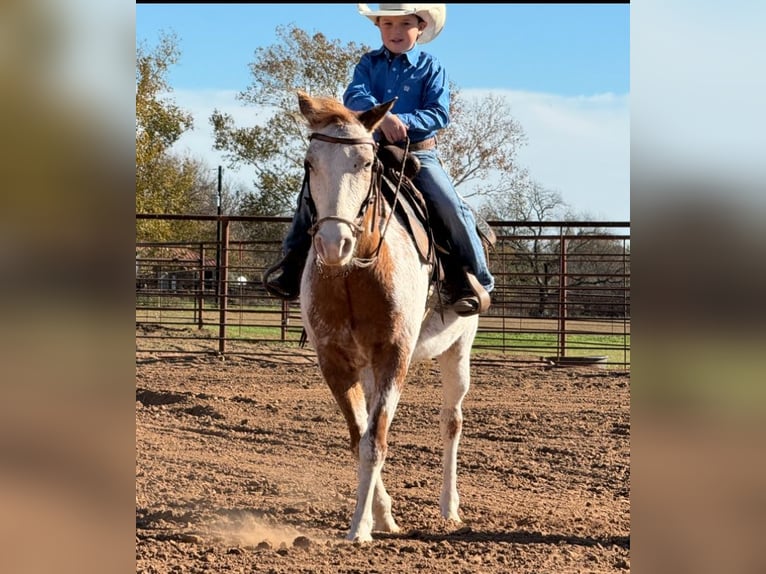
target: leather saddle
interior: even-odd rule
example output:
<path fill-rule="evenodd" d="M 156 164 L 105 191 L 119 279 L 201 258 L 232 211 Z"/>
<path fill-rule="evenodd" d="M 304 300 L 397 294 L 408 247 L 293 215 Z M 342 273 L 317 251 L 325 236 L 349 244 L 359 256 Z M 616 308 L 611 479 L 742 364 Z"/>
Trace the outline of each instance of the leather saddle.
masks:
<path fill-rule="evenodd" d="M 429 202 L 411 181 L 420 169 L 420 163 L 416 155 L 406 154 L 403 149 L 394 145 L 381 145 L 378 149 L 378 158 L 382 165 L 381 183 L 380 188 L 382 196 L 389 206 L 393 206 L 411 237 L 423 262 L 432 266 L 432 281 L 439 292 L 443 283 L 448 283 L 460 273 L 464 273 L 468 282 L 478 295 L 483 291 L 486 298 L 485 307 L 489 306 L 488 296 L 476 279 L 471 273 L 461 268 L 455 258 L 450 256 L 452 249 L 449 231 L 441 223 L 437 218 L 429 219 Z M 477 231 L 482 241 L 487 256 L 496 243 L 496 237 L 492 229 L 483 218 L 474 211 L 474 216 L 477 223 Z"/>

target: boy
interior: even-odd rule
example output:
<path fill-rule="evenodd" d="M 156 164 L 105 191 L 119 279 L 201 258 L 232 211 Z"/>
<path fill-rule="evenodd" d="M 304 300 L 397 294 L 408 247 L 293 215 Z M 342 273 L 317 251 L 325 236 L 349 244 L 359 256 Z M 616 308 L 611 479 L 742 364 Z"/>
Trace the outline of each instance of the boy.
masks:
<path fill-rule="evenodd" d="M 454 245 L 454 256 L 481 284 L 472 286 L 463 272 L 447 279 L 455 284 L 447 302 L 460 315 L 471 315 L 483 311 L 480 301 L 490 298 L 475 291 L 483 289 L 488 293 L 494 289 L 494 279 L 488 269 L 473 213 L 457 193 L 441 163 L 436 145 L 436 133 L 449 124 L 449 88 L 445 69 L 433 56 L 421 50 L 417 44 L 424 44 L 434 39 L 442 30 L 446 17 L 446 4 L 381 4 L 378 11 L 371 11 L 366 4 L 358 4 L 359 12 L 371 20 L 380 30 L 383 46 L 362 56 L 354 70 L 353 77 L 343 96 L 343 104 L 354 111 L 365 111 L 378 104 L 398 97 L 396 103 L 379 128 L 378 138 L 402 146 L 409 137 L 409 150 L 420 159 L 421 169 L 412 181 L 429 201 L 430 206 L 449 232 Z M 264 284 L 271 294 L 286 299 L 298 297 L 300 278 L 310 245 L 310 238 L 307 232 L 310 226 L 309 215 L 303 205 L 302 192 L 291 229 L 283 244 L 286 254 L 285 259 L 266 273 Z M 282 272 L 278 279 L 270 279 L 271 274 L 280 267 Z"/>

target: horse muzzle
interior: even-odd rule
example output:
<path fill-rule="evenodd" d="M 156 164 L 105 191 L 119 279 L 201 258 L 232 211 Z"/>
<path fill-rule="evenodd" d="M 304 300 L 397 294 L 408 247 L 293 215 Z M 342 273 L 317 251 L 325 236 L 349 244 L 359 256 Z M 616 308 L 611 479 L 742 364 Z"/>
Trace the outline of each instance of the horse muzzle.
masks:
<path fill-rule="evenodd" d="M 319 264 L 336 267 L 342 267 L 350 264 L 354 256 L 357 238 L 361 231 L 361 227 L 355 222 L 338 217 L 330 216 L 317 221 L 310 231 L 313 237 L 314 246 Z"/>

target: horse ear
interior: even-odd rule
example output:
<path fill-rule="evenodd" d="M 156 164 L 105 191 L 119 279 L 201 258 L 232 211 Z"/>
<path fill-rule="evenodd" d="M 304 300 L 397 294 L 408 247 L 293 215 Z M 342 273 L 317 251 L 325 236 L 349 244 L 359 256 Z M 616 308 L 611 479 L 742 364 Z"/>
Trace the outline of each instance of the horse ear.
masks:
<path fill-rule="evenodd" d="M 309 94 L 301 90 L 300 89 L 297 93 L 300 111 L 309 122 L 309 123 L 313 123 L 313 118 L 315 117 L 317 108 L 313 100 Z"/>
<path fill-rule="evenodd" d="M 389 112 L 396 102 L 397 98 L 395 98 L 387 102 L 375 106 L 369 110 L 361 113 L 358 117 L 359 121 L 371 132 L 380 124 L 387 113 Z"/>

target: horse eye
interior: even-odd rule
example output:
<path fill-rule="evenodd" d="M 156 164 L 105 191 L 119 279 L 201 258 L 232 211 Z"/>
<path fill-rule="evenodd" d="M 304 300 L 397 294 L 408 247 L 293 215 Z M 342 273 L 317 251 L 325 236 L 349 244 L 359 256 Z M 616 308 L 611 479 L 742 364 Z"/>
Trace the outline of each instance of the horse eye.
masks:
<path fill-rule="evenodd" d="M 306 170 L 310 170 L 312 169 L 312 165 L 311 164 L 308 160 L 305 160 L 304 163 L 304 169 Z"/>

